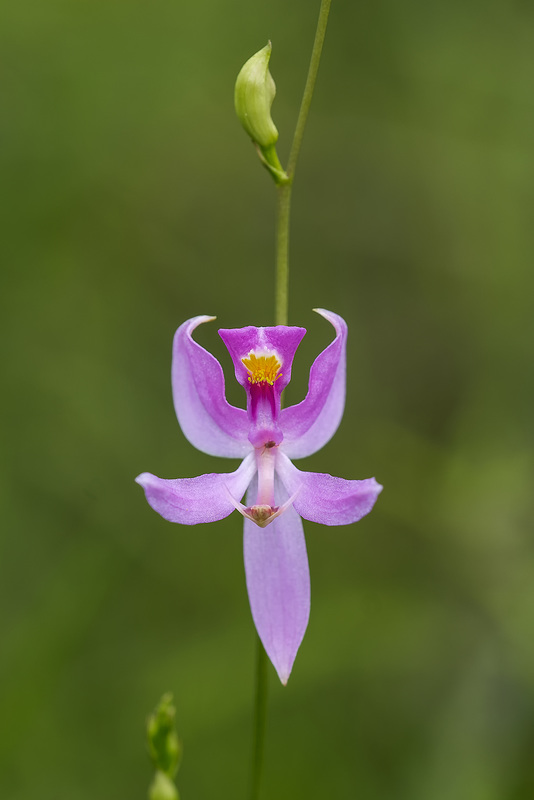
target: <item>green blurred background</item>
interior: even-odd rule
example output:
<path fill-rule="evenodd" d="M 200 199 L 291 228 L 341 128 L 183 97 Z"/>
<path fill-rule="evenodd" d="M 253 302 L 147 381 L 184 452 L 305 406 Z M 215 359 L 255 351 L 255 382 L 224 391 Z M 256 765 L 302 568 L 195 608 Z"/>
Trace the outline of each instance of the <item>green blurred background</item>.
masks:
<path fill-rule="evenodd" d="M 285 162 L 310 53 L 318 1 L 20 0 L 0 6 L 0 101 L 2 398 L 0 594 L 0 797 L 4 800 L 101 800 L 145 797 L 151 773 L 144 742 L 144 718 L 165 690 L 174 691 L 185 754 L 178 781 L 183 799 L 244 798 L 248 781 L 255 639 L 244 585 L 240 520 L 236 514 L 214 526 L 174 527 L 151 511 L 133 478 L 144 469 L 171 478 L 230 468 L 234 463 L 202 455 L 186 442 L 174 418 L 169 381 L 171 339 L 178 324 L 197 313 L 218 315 L 196 338 L 229 365 L 216 329 L 272 323 L 275 190 L 233 114 L 233 82 L 242 63 L 271 37 L 278 94 L 273 110 Z M 319 305 L 343 314 L 349 325 L 347 414 L 334 441 L 298 466 L 355 479 L 374 475 L 386 487 L 372 515 L 354 527 L 328 528 L 306 524 L 312 579 L 312 615 L 287 689 L 272 675 L 264 797 L 384 800 L 522 800 L 534 796 L 534 695 L 533 396 L 534 6 L 519 0 L 455 0 L 432 4 L 418 0 L 334 0 L 323 60 L 294 190 L 290 322 L 307 328 L 287 402 L 303 397 L 310 363 L 331 338 L 331 328 L 310 309 Z M 242 404 L 240 387 L 228 385 L 229 399 Z"/>

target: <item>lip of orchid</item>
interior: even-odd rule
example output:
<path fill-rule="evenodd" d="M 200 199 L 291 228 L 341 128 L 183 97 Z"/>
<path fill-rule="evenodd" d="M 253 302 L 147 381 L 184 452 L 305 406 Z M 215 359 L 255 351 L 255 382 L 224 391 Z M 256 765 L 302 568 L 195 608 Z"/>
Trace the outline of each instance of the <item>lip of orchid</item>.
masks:
<path fill-rule="evenodd" d="M 176 413 L 185 436 L 196 448 L 211 455 L 243 459 L 238 469 L 230 473 L 211 473 L 194 478 L 164 480 L 145 472 L 135 480 L 143 486 L 149 504 L 165 519 L 187 525 L 220 520 L 237 510 L 244 516 L 244 552 L 246 580 L 253 620 L 265 648 L 282 682 L 286 683 L 308 623 L 310 604 L 309 570 L 301 517 L 327 525 L 352 524 L 370 512 L 382 488 L 374 479 L 346 480 L 319 473 L 302 472 L 290 460 L 315 453 L 332 437 L 338 426 L 344 409 L 347 325 L 341 317 L 323 309 L 314 309 L 334 326 L 335 337 L 311 365 L 307 395 L 299 404 L 281 409 L 281 393 L 290 381 L 293 358 L 306 330 L 288 326 L 261 328 L 221 329 L 219 333 L 232 357 L 236 378 L 246 392 L 246 410 L 232 406 L 226 401 L 223 371 L 218 361 L 191 337 L 196 327 L 214 318 L 199 316 L 187 321 L 177 330 L 173 345 L 172 384 Z M 246 494 L 246 505 L 239 500 Z"/>

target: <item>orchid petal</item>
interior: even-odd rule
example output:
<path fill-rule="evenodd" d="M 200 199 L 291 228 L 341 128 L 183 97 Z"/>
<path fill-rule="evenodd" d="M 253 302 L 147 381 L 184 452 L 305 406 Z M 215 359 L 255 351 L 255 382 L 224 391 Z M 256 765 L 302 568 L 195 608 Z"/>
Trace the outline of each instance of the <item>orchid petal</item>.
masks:
<path fill-rule="evenodd" d="M 336 332 L 336 337 L 318 356 L 311 367 L 308 392 L 304 400 L 299 404 L 283 409 L 280 416 L 280 426 L 284 435 L 283 450 L 291 458 L 301 458 L 316 452 L 328 442 L 337 429 L 343 414 L 345 399 L 347 326 L 344 320 L 338 315 L 323 309 L 314 309 L 332 324 Z"/>
<path fill-rule="evenodd" d="M 228 516 L 235 508 L 232 498 L 240 499 L 244 494 L 256 471 L 256 464 L 254 454 L 250 453 L 234 473 L 211 473 L 192 478 L 169 480 L 161 479 L 150 473 L 143 473 L 136 478 L 136 482 L 144 488 L 147 500 L 153 509 L 167 520 L 186 525 L 216 521 Z"/>
<path fill-rule="evenodd" d="M 226 400 L 223 371 L 217 359 L 191 338 L 191 334 L 197 326 L 215 318 L 206 316 L 197 316 L 182 324 L 176 332 L 173 344 L 172 383 L 174 403 L 179 423 L 186 438 L 198 449 L 210 455 L 229 457 L 243 457 L 252 450 L 248 438 L 249 426 L 246 411 L 230 405 Z"/>
<path fill-rule="evenodd" d="M 307 520 L 327 525 L 341 525 L 354 523 L 370 512 L 383 487 L 373 478 L 361 480 L 348 480 L 325 474 L 299 471 L 283 453 L 278 452 L 276 470 L 289 493 L 297 493 L 293 505 L 297 512 Z"/>
<path fill-rule="evenodd" d="M 245 518 L 244 533 L 244 557 L 247 587 L 253 620 L 262 643 L 283 684 L 287 683 L 295 658 L 308 624 L 310 605 L 310 579 L 306 547 L 301 519 L 292 506 L 288 507 L 283 514 L 275 519 L 264 529 Z M 289 497 L 278 480 L 275 489 L 277 503 L 283 504 Z M 248 504 L 254 503 L 256 488 L 254 479 L 247 497 Z"/>

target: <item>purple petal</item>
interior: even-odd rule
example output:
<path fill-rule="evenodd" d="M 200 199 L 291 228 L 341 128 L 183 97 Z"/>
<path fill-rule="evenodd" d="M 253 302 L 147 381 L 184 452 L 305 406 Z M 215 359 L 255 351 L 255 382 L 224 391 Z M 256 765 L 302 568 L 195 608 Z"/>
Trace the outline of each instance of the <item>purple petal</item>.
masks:
<path fill-rule="evenodd" d="M 300 404 L 283 409 L 280 416 L 280 426 L 284 434 L 283 450 L 291 458 L 301 458 L 312 454 L 325 445 L 335 433 L 343 415 L 345 398 L 346 350 L 347 325 L 340 316 L 322 309 L 314 309 L 334 326 L 337 336 L 315 360 L 310 370 L 309 387 L 306 398 Z"/>
<path fill-rule="evenodd" d="M 253 326 L 249 326 L 239 329 L 220 329 L 219 333 L 229 352 L 234 364 L 236 377 L 239 383 L 248 389 L 248 372 L 241 359 L 245 357 L 252 351 L 258 352 L 265 351 L 276 354 L 281 364 L 281 375 L 274 385 L 278 397 L 290 380 L 292 363 L 296 350 L 306 332 L 305 328 L 284 326 L 258 328 Z"/>
<path fill-rule="evenodd" d="M 232 406 L 227 401 L 225 395 L 223 371 L 217 359 L 192 339 L 191 334 L 197 326 L 215 318 L 206 316 L 199 316 L 189 320 L 180 326 L 175 335 L 173 344 L 172 383 L 174 403 L 179 423 L 186 438 L 198 449 L 210 455 L 229 457 L 243 457 L 252 449 L 247 437 L 249 426 L 246 411 Z"/>
<path fill-rule="evenodd" d="M 287 683 L 299 647 L 307 627 L 310 608 L 310 581 L 306 547 L 301 519 L 294 509 L 290 507 L 279 517 L 262 529 L 246 518 L 244 528 L 244 557 L 247 587 L 253 620 L 263 645 L 283 684 Z M 278 481 L 276 488 L 276 501 L 280 506 L 287 498 L 287 494 Z M 256 489 L 254 480 L 246 500 L 251 504 L 255 501 Z"/>
<path fill-rule="evenodd" d="M 326 474 L 299 471 L 284 454 L 279 452 L 277 456 L 276 470 L 290 495 L 298 492 L 293 504 L 297 512 L 307 520 L 327 525 L 342 525 L 356 522 L 369 513 L 383 487 L 372 478 L 361 480 L 347 480 Z"/>
<path fill-rule="evenodd" d="M 169 480 L 161 479 L 149 473 L 143 473 L 136 478 L 136 482 L 144 488 L 147 500 L 151 507 L 167 520 L 186 525 L 211 522 L 227 517 L 235 508 L 230 495 L 238 501 L 242 498 L 256 471 L 255 455 L 251 452 L 234 473 L 211 473 L 192 478 Z"/>

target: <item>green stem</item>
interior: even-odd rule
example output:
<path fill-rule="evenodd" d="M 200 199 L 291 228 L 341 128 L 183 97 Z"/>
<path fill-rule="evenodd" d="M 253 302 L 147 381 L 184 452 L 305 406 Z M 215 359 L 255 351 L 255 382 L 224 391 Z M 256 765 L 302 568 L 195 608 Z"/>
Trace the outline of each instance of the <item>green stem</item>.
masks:
<path fill-rule="evenodd" d="M 289 235 L 290 213 L 291 191 L 292 187 L 291 183 L 277 186 L 278 196 L 277 221 L 276 248 L 275 293 L 275 325 L 288 325 L 288 320 L 289 258 Z"/>
<path fill-rule="evenodd" d="M 287 167 L 288 183 L 278 185 L 277 237 L 276 252 L 275 291 L 275 324 L 280 325 L 288 325 L 289 252 L 289 235 L 290 213 L 292 184 L 316 81 L 329 15 L 331 0 L 321 0 L 319 15 L 309 68 L 291 148 Z"/>
<path fill-rule="evenodd" d="M 268 686 L 268 669 L 267 656 L 258 635 L 257 638 L 256 690 L 255 698 L 252 771 L 250 800 L 258 800 L 259 796 L 264 756 L 264 746 L 266 726 Z"/>
<path fill-rule="evenodd" d="M 321 55 L 327 27 L 329 13 L 332 0 L 322 0 L 319 15 L 307 78 L 299 112 L 288 163 L 287 172 L 290 178 L 293 178 L 311 103 L 320 62 Z"/>

